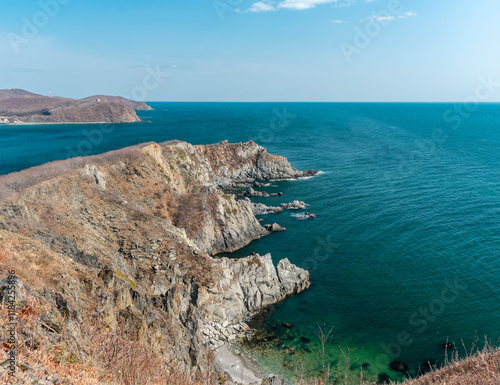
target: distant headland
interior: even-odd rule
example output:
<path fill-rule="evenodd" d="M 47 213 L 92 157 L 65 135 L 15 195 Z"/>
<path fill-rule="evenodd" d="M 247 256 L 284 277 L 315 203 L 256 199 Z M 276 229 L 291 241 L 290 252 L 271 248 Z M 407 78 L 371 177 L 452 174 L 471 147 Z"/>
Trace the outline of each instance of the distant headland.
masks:
<path fill-rule="evenodd" d="M 108 123 L 124 123 L 139 122 L 140 118 L 136 114 L 135 110 L 152 110 L 150 106 L 143 102 L 132 101 L 122 97 L 97 95 L 81 99 L 43 96 L 20 89 L 5 89 L 0 91 L 0 124 L 63 124 Z"/>

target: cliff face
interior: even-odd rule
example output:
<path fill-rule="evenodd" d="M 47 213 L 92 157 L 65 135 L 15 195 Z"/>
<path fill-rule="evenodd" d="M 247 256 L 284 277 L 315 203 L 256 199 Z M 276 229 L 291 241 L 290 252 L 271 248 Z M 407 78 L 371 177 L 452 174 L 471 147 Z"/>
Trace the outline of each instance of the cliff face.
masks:
<path fill-rule="evenodd" d="M 236 144 L 229 144 L 225 141 L 220 143 L 212 145 L 197 146 L 199 151 L 209 162 L 215 176 L 214 180 L 217 185 L 223 188 L 231 187 L 236 182 L 244 182 L 259 179 L 264 180 L 297 178 L 311 176 L 318 172 L 314 170 L 300 171 L 293 168 L 285 157 L 269 154 L 264 147 L 258 145 L 252 141 Z"/>
<path fill-rule="evenodd" d="M 309 286 L 309 273 L 283 260 L 275 268 L 270 255 L 249 257 L 239 260 L 212 258 L 213 254 L 235 250 L 268 233 L 253 216 L 251 202 L 224 193 L 220 188 L 254 177 L 273 179 L 306 175 L 291 167 L 285 158 L 270 155 L 254 143 L 193 146 L 187 143 L 174 141 L 160 144 L 151 143 L 97 156 L 59 162 L 1 177 L 0 224 L 0 243 L 5 251 L 0 257 L 1 269 L 15 269 L 30 295 L 39 299 L 51 309 L 44 317 L 56 339 L 68 340 L 72 354 L 81 359 L 94 354 L 86 347 L 89 343 L 84 325 L 90 324 L 111 330 L 121 327 L 133 333 L 141 344 L 158 347 L 158 354 L 172 355 L 186 371 L 199 370 L 206 346 L 231 337 L 243 327 L 238 324 L 246 312 L 280 301 L 287 295 L 300 292 Z M 215 338 L 205 329 L 214 322 L 224 324 L 229 328 Z M 65 316 L 64 327 L 57 323 Z"/>

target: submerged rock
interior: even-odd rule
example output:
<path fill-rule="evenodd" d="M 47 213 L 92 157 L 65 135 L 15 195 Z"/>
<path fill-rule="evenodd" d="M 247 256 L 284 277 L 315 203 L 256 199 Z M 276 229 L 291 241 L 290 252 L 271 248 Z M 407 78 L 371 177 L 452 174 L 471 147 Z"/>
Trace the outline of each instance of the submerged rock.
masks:
<path fill-rule="evenodd" d="M 418 373 L 420 374 L 424 374 L 432 371 L 436 369 L 437 368 L 437 364 L 434 360 L 430 359 L 421 363 L 418 369 Z"/>
<path fill-rule="evenodd" d="M 294 355 L 295 353 L 295 349 L 292 347 L 287 345 L 283 345 L 282 349 L 287 350 L 290 355 Z"/>
<path fill-rule="evenodd" d="M 397 372 L 404 373 L 404 374 L 408 373 L 409 367 L 405 364 L 399 361 L 392 361 L 389 365 L 389 367 L 393 370 Z"/>
<path fill-rule="evenodd" d="M 383 373 L 379 374 L 378 375 L 378 380 L 377 384 L 387 384 L 391 383 L 391 379 L 387 374 Z"/>
<path fill-rule="evenodd" d="M 304 336 L 301 336 L 300 338 L 300 342 L 306 344 L 310 342 L 310 339 Z"/>

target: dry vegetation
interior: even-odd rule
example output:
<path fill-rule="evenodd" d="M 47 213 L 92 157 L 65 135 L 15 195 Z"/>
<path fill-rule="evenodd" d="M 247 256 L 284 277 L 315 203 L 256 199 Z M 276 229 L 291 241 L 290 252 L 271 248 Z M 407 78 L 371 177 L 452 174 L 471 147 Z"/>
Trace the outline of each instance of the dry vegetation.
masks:
<path fill-rule="evenodd" d="M 133 333 L 128 332 L 122 327 L 114 331 L 107 331 L 87 320 L 82 326 L 89 340 L 88 359 L 83 362 L 77 360 L 66 348 L 65 342 L 58 333 L 49 333 L 41 317 L 50 309 L 40 301 L 33 298 L 27 298 L 20 305 L 18 310 L 16 373 L 14 380 L 4 373 L 0 377 L 3 383 L 22 384 L 38 384 L 43 380 L 58 384 L 92 385 L 99 384 L 154 385 L 158 384 L 181 385 L 214 385 L 218 382 L 214 370 L 208 370 L 203 378 L 193 379 L 187 373 L 183 372 L 173 359 L 167 355 L 159 353 L 158 349 L 142 345 Z M 0 341 L 2 348 L 0 355 L 2 362 L 7 359 L 7 352 L 11 347 L 5 340 L 5 336 L 3 332 Z M 0 304 L 0 313 L 2 320 L 7 318 L 7 305 Z M 59 327 L 64 328 L 64 320 L 60 319 Z M 212 362 L 207 362 L 208 369 Z"/>
<path fill-rule="evenodd" d="M 486 341 L 483 349 L 473 354 L 469 351 L 468 356 L 464 359 L 456 359 L 443 368 L 439 370 L 429 373 L 417 379 L 405 382 L 405 385 L 496 385 L 500 384 L 500 350 L 494 348 Z"/>
<path fill-rule="evenodd" d="M 86 157 L 80 157 L 57 161 L 30 168 L 22 171 L 0 176 L 0 200 L 31 187 L 59 176 L 69 174 L 80 168 L 84 167 L 87 164 L 119 163 L 118 162 L 130 163 L 144 156 L 141 149 L 151 143 L 145 143 L 140 145 L 132 146 L 98 155 Z"/>
<path fill-rule="evenodd" d="M 8 276 L 8 271 L 14 269 L 21 282 L 29 282 L 29 288 L 23 285 L 18 291 L 16 301 L 16 378 L 10 379 L 6 370 L 0 372 L 1 383 L 24 384 L 108 384 L 147 385 L 151 384 L 192 385 L 215 385 L 219 382 L 215 372 L 211 367 L 211 355 L 207 352 L 204 372 L 197 375 L 201 378 L 194 378 L 176 362 L 175 352 L 165 351 L 165 346 L 159 346 L 153 341 L 140 338 L 136 328 L 127 329 L 127 323 L 120 324 L 115 329 L 111 329 L 92 316 L 92 311 L 80 312 L 81 319 L 76 326 L 74 320 L 69 318 L 42 295 L 46 286 L 52 287 L 58 284 L 61 277 L 63 281 L 73 280 L 79 276 L 91 277 L 91 272 L 43 246 L 37 241 L 4 231 L 0 231 L 0 275 L 2 279 Z M 8 303 L 0 301 L 0 363 L 6 363 L 8 352 L 13 346 L 9 344 L 7 335 Z M 76 356 L 71 348 L 70 338 L 77 329 L 86 341 L 85 347 Z M 93 303 L 87 303 L 87 307 L 92 307 Z"/>
<path fill-rule="evenodd" d="M 93 96 L 83 99 L 78 100 L 69 98 L 49 97 L 31 93 L 23 90 L 0 90 L 0 115 L 9 117 L 18 118 L 22 121 L 31 122 L 130 122 L 139 120 L 134 110 L 144 110 L 151 108 L 144 103 L 131 101 L 120 97 L 104 96 Z"/>

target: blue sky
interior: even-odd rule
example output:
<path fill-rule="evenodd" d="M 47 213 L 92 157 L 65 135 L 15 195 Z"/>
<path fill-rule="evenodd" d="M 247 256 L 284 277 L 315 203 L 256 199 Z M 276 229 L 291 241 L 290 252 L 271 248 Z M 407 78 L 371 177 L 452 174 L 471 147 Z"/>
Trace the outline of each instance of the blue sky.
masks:
<path fill-rule="evenodd" d="M 499 23 L 500 3 L 496 0 L 463 1 L 399 0 L 151 0 L 142 2 L 127 0 L 25 0 L 21 2 L 3 1 L 0 16 L 0 88 L 24 88 L 38 93 L 80 97 L 96 94 L 114 94 L 155 101 L 463 101 L 474 95 L 479 84 L 500 81 Z M 493 86 L 489 95 L 483 96 L 479 101 L 500 102 L 500 87 Z"/>

